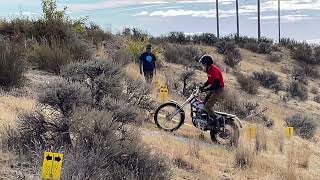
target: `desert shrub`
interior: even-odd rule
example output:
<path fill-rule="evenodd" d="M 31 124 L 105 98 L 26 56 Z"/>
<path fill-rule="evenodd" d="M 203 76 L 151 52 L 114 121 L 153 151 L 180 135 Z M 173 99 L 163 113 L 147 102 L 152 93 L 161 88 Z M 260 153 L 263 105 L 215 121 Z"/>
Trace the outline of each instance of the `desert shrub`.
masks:
<path fill-rule="evenodd" d="M 183 32 L 170 32 L 168 36 L 168 38 L 169 42 L 174 43 L 184 44 L 188 42 L 190 42 L 191 37 L 190 36 L 186 36 Z"/>
<path fill-rule="evenodd" d="M 258 52 L 259 48 L 258 47 L 259 44 L 256 42 L 250 42 L 245 44 L 244 43 L 243 48 L 253 51 L 251 52 Z"/>
<path fill-rule="evenodd" d="M 314 100 L 315 102 L 320 103 L 320 95 L 316 95 L 314 98 Z"/>
<path fill-rule="evenodd" d="M 294 65 L 292 72 L 291 71 L 291 76 L 294 81 L 297 81 L 306 85 L 308 84 L 308 80 L 305 70 L 300 66 L 296 65 L 295 67 Z"/>
<path fill-rule="evenodd" d="M 251 77 L 252 76 L 247 76 L 243 74 L 239 73 L 236 76 L 239 84 L 240 84 L 241 89 L 245 91 L 250 94 L 254 94 L 253 95 L 258 93 L 258 90 L 259 86 L 258 82 Z"/>
<path fill-rule="evenodd" d="M 234 67 L 238 65 L 241 61 L 242 60 L 241 57 L 240 53 L 238 49 L 236 49 L 236 50 L 232 52 L 228 52 L 225 57 L 224 60 L 225 64 L 229 65 L 230 67 Z"/>
<path fill-rule="evenodd" d="M 214 108 L 215 110 L 224 112 L 236 114 L 237 116 L 241 118 L 245 118 L 257 111 L 258 111 L 258 107 L 259 105 L 257 102 L 248 100 L 248 98 L 241 98 L 238 96 L 240 95 L 235 92 L 230 91 L 225 91 L 224 94 L 223 98 L 219 99 L 215 105 L 214 104 Z"/>
<path fill-rule="evenodd" d="M 253 79 L 259 81 L 261 85 L 265 87 L 270 89 L 274 89 L 276 92 L 282 89 L 282 84 L 278 77 L 274 72 L 270 71 L 262 70 L 264 71 L 258 72 L 259 71 L 253 72 Z"/>
<path fill-rule="evenodd" d="M 105 32 L 97 25 L 93 23 L 91 23 L 89 27 L 86 28 L 86 33 L 87 39 L 92 41 L 94 45 L 96 45 L 97 47 L 98 43 L 104 42 L 102 41 L 108 40 L 112 38 L 112 34 L 110 33 Z"/>
<path fill-rule="evenodd" d="M 240 63 L 241 59 L 241 55 L 239 49 L 238 50 L 234 42 L 235 41 L 230 41 L 222 40 L 220 41 L 219 41 L 214 45 L 217 47 L 218 53 L 223 54 L 225 54 L 224 62 L 231 67 L 234 67 Z"/>
<path fill-rule="evenodd" d="M 126 65 L 132 62 L 132 61 L 134 57 L 134 55 L 127 49 L 121 49 L 117 51 L 116 51 L 113 58 L 114 63 L 116 63 L 120 65 Z"/>
<path fill-rule="evenodd" d="M 60 81 L 62 82 L 57 82 L 49 84 L 48 86 L 39 97 L 39 102 L 45 104 L 49 105 L 55 108 L 59 111 L 65 116 L 69 116 L 76 106 L 92 105 L 92 97 L 90 91 L 85 85 L 78 83 L 70 83 L 66 81 Z"/>
<path fill-rule="evenodd" d="M 198 57 L 202 54 L 200 50 L 197 48 L 191 45 L 185 45 L 171 44 L 167 44 L 164 51 L 164 56 L 167 61 L 173 63 L 187 65 L 198 65 L 195 60 L 194 57 Z"/>
<path fill-rule="evenodd" d="M 258 44 L 258 53 L 265 54 L 270 54 L 272 50 L 272 44 L 264 42 L 262 42 Z"/>
<path fill-rule="evenodd" d="M 70 51 L 63 46 L 60 42 L 55 42 L 50 45 L 50 44 L 46 42 L 42 42 L 40 43 L 34 44 L 32 49 L 28 56 L 29 61 L 37 66 L 39 69 L 44 70 L 58 74 L 60 73 L 60 69 L 65 65 L 70 63 L 73 61 L 73 57 Z"/>
<path fill-rule="evenodd" d="M 271 62 L 280 62 L 283 57 L 283 55 L 281 53 L 277 52 L 272 52 L 272 53 L 268 55 L 268 60 Z"/>
<path fill-rule="evenodd" d="M 302 70 L 303 73 L 307 76 L 313 78 L 320 78 L 320 74 L 317 68 L 318 67 L 313 66 L 315 65 L 311 65 L 304 63 L 300 63 L 299 65 Z"/>
<path fill-rule="evenodd" d="M 5 36 L 13 36 L 18 34 L 22 34 L 27 37 L 31 37 L 30 33 L 30 29 L 31 31 L 33 25 L 31 20 L 22 17 L 20 18 L 16 18 L 9 21 L 4 20 L 0 20 L 0 34 L 4 35 Z"/>
<path fill-rule="evenodd" d="M 13 42 L 8 42 L 0 39 L 0 86 L 10 86 L 18 84 L 26 70 L 26 65 L 24 57 L 24 49 L 17 44 L 11 43 Z"/>
<path fill-rule="evenodd" d="M 201 43 L 207 45 L 213 46 L 218 40 L 218 39 L 214 34 L 208 33 L 204 33 L 199 35 L 196 34 L 192 36 L 192 41 L 195 43 L 199 44 Z"/>
<path fill-rule="evenodd" d="M 308 90 L 306 86 L 302 83 L 298 81 L 292 81 L 289 85 L 287 90 L 290 94 L 293 97 L 297 97 L 301 100 L 307 100 L 308 96 Z"/>
<path fill-rule="evenodd" d="M 138 111 L 137 106 L 136 107 L 133 103 L 129 103 L 121 99 L 115 99 L 108 96 L 105 96 L 100 103 L 99 108 L 102 110 L 106 110 L 112 112 L 113 112 L 112 118 L 113 120 L 118 122 L 129 123 L 136 122 L 136 120 L 140 112 Z"/>
<path fill-rule="evenodd" d="M 195 73 L 194 69 L 185 69 L 187 70 L 183 71 L 179 78 L 180 81 L 183 82 L 182 90 L 182 94 L 185 96 L 188 96 L 187 93 L 188 95 L 187 91 L 188 87 L 192 81 L 193 77 L 194 77 Z"/>
<path fill-rule="evenodd" d="M 28 56 L 29 61 L 34 64 L 40 69 L 59 74 L 62 67 L 72 62 L 82 61 L 91 59 L 91 52 L 88 48 L 87 44 L 84 43 L 80 40 L 66 42 L 64 41 L 60 41 L 59 39 L 51 38 L 50 41 L 44 39 L 40 42 L 33 45 L 32 49 L 29 53 Z"/>
<path fill-rule="evenodd" d="M 312 50 L 311 46 L 306 43 L 299 43 L 292 49 L 291 53 L 293 58 L 297 60 L 298 61 L 303 62 L 309 64 L 315 64 L 314 60 L 312 56 Z"/>
<path fill-rule="evenodd" d="M 312 87 L 310 90 L 311 93 L 313 94 L 317 94 L 318 92 L 318 88 L 316 87 Z"/>
<path fill-rule="evenodd" d="M 306 115 L 304 114 L 298 113 L 286 118 L 285 121 L 288 127 L 293 127 L 296 134 L 301 137 L 307 139 L 311 139 L 314 135 L 316 131 L 317 127 L 315 122 L 314 119 L 313 119 Z"/>
<path fill-rule="evenodd" d="M 34 156 L 34 153 L 41 155 L 45 150 L 50 149 L 64 153 L 64 168 L 63 179 L 125 179 L 170 179 L 171 174 L 168 166 L 158 153 L 155 155 L 145 148 L 141 141 L 137 131 L 121 122 L 113 121 L 113 112 L 84 109 L 77 109 L 72 117 L 67 119 L 55 116 L 55 119 L 50 119 L 39 112 L 32 113 L 21 117 L 17 124 L 17 129 L 11 129 L 2 141 L 10 150 L 14 150 L 21 158 L 26 158 L 29 162 L 34 164 L 34 171 L 38 173 L 40 164 L 39 157 Z M 10 143 L 15 146 L 9 146 Z"/>
<path fill-rule="evenodd" d="M 222 54 L 226 54 L 230 52 L 234 52 L 236 49 L 237 48 L 234 42 L 232 41 L 228 41 L 220 40 L 222 41 L 218 41 L 215 45 L 217 47 L 218 53 Z"/>
<path fill-rule="evenodd" d="M 292 39 L 288 38 L 281 38 L 280 41 L 280 45 L 281 45 L 288 48 L 289 49 L 293 49 L 298 43 L 298 42 Z"/>
<path fill-rule="evenodd" d="M 123 98 L 124 98 L 126 102 L 131 103 L 135 106 L 149 111 L 155 109 L 155 103 L 151 96 L 151 87 L 146 84 L 142 81 L 140 80 L 136 80 L 128 76 L 124 78 L 123 91 Z"/>
<path fill-rule="evenodd" d="M 320 64 L 320 46 L 316 46 L 314 49 L 314 54 L 313 52 L 314 57 L 314 61 L 318 64 Z"/>

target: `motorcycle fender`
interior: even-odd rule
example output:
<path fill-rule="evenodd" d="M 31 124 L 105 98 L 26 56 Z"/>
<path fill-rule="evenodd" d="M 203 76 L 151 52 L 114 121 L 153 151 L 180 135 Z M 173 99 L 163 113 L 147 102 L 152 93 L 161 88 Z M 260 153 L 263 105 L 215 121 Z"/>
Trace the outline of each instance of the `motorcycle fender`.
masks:
<path fill-rule="evenodd" d="M 237 117 L 233 117 L 235 118 L 231 118 L 231 120 L 236 121 L 241 129 L 242 127 L 242 125 L 239 118 Z"/>

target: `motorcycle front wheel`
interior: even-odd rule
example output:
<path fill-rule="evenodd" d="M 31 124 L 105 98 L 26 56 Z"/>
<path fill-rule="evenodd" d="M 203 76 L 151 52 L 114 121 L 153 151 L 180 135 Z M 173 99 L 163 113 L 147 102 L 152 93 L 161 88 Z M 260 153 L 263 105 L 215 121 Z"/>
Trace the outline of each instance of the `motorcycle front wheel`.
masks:
<path fill-rule="evenodd" d="M 185 118 L 185 114 L 178 104 L 172 103 L 165 103 L 158 107 L 156 111 L 155 110 L 154 119 L 155 123 L 159 129 L 161 129 L 165 131 L 172 132 L 177 130 L 183 125 Z"/>

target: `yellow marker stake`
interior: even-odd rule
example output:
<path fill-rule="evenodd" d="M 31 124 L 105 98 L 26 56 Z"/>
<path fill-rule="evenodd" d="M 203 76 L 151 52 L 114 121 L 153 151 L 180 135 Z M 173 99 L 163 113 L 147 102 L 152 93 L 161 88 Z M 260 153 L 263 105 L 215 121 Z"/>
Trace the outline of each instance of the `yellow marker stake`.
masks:
<path fill-rule="evenodd" d="M 257 131 L 256 126 L 252 125 L 250 125 L 246 130 L 247 132 L 247 136 L 249 140 L 250 138 L 250 140 L 256 137 Z"/>
<path fill-rule="evenodd" d="M 63 158 L 63 154 L 58 153 L 46 152 L 45 151 L 44 155 L 42 171 L 42 178 L 45 179 L 56 180 L 60 180 L 61 176 L 62 166 Z"/>
<path fill-rule="evenodd" d="M 294 130 L 293 127 L 287 127 L 286 130 L 286 137 L 290 139 L 291 138 L 292 138 L 294 134 Z"/>
<path fill-rule="evenodd" d="M 160 100 L 163 102 L 167 100 L 168 98 L 168 91 L 167 86 L 161 86 L 160 91 Z"/>

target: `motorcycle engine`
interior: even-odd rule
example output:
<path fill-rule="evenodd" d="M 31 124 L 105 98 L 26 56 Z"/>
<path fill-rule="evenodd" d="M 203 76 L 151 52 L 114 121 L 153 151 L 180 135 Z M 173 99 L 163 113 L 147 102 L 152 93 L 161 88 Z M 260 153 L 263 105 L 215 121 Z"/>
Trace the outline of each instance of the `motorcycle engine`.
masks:
<path fill-rule="evenodd" d="M 206 128 L 208 124 L 206 116 L 206 113 L 205 115 L 203 109 L 197 108 L 197 111 L 196 116 L 193 120 L 197 127 L 198 128 L 202 130 L 206 129 Z"/>
<path fill-rule="evenodd" d="M 207 126 L 208 125 L 207 120 L 200 118 L 198 118 L 198 117 L 194 119 L 194 123 L 196 124 L 197 128 L 202 129 L 200 130 L 205 130 Z"/>

